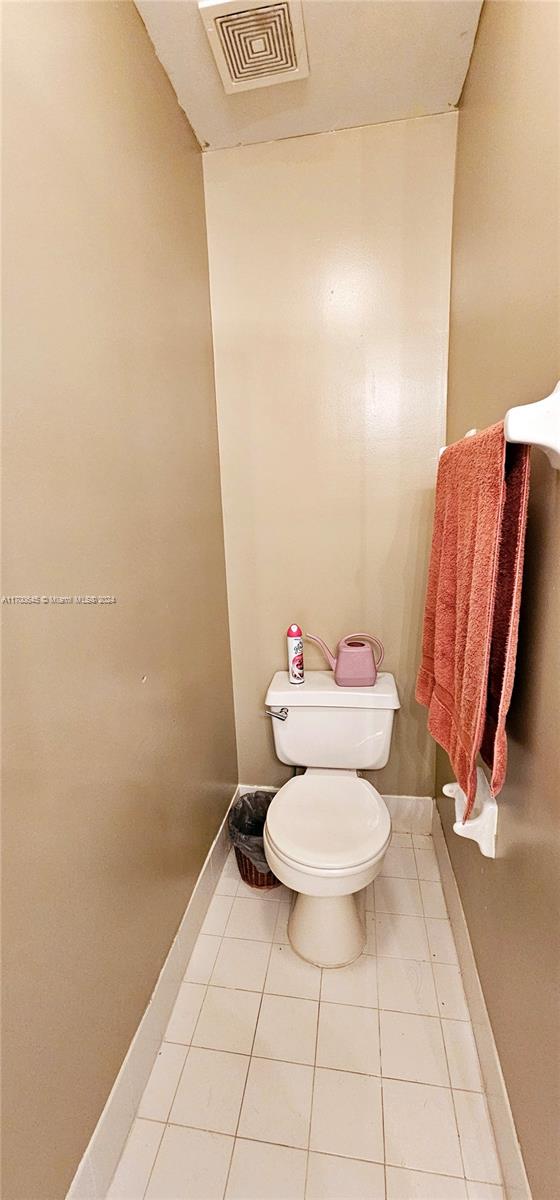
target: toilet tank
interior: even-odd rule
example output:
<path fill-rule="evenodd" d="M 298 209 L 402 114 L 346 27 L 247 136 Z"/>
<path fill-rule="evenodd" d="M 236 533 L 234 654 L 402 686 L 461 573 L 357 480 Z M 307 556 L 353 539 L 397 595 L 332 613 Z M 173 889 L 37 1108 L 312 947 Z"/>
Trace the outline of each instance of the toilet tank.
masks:
<path fill-rule="evenodd" d="M 388 672 L 379 672 L 375 685 L 363 687 L 341 687 L 336 684 L 332 671 L 308 671 L 302 684 L 290 684 L 287 672 L 276 672 L 266 694 L 266 708 L 271 717 L 277 757 L 284 763 L 295 766 L 374 770 L 384 767 L 388 761 L 394 714 L 400 705 L 394 677 Z"/>

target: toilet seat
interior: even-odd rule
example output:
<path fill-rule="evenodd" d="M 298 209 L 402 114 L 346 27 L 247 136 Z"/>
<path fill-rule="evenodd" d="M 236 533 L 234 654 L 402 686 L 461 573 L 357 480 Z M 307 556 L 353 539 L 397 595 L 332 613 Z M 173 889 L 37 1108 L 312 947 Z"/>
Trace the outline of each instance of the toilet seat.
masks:
<path fill-rule="evenodd" d="M 383 799 L 372 785 L 352 772 L 326 771 L 307 772 L 295 777 L 282 787 L 272 801 L 268 810 L 265 833 L 269 848 L 286 865 L 313 875 L 339 878 L 354 874 L 383 855 L 390 839 L 391 825 L 389 813 Z"/>

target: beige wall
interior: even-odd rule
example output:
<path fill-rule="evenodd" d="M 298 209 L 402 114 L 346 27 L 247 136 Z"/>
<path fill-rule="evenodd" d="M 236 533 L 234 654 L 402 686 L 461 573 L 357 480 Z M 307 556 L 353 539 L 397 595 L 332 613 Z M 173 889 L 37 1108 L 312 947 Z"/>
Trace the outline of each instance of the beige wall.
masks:
<path fill-rule="evenodd" d="M 508 406 L 548 395 L 560 376 L 559 332 L 558 49 L 558 5 L 543 3 L 492 3 L 485 6 L 460 111 L 455 202 L 450 354 L 449 439 L 456 439 L 472 426 L 484 426 L 501 418 Z M 560 1112 L 560 963 L 557 949 L 560 894 L 559 710 L 560 478 L 540 452 L 532 454 L 532 481 L 516 684 L 508 727 L 509 757 L 508 781 L 499 799 L 498 860 L 486 861 L 473 844 L 453 836 L 449 801 L 440 800 L 440 809 L 529 1176 L 534 1200 L 552 1200 L 560 1194 L 559 1144 Z M 441 783 L 451 776 L 443 753 L 438 772 Z"/>
<path fill-rule="evenodd" d="M 205 154 L 204 158 L 223 501 L 239 765 L 242 781 L 276 784 L 290 772 L 275 759 L 269 722 L 263 715 L 264 694 L 274 670 L 285 668 L 285 627 L 294 620 L 334 645 L 343 634 L 372 631 L 386 643 L 386 667 L 396 675 L 402 703 L 389 764 L 374 780 L 388 793 L 433 794 L 434 747 L 426 731 L 425 713 L 413 702 L 437 452 L 443 436 L 447 346 L 451 216 L 456 117 L 452 114 Z M 307 668 L 325 666 L 318 651 L 306 651 Z"/>
<path fill-rule="evenodd" d="M 4 4 L 5 509 L 5 594 L 117 594 L 116 606 L 4 606 L 4 853 L 4 1200 L 58 1200 L 64 1195 L 144 1008 L 236 779 L 214 396 L 201 155 L 133 5 L 100 3 Z"/>

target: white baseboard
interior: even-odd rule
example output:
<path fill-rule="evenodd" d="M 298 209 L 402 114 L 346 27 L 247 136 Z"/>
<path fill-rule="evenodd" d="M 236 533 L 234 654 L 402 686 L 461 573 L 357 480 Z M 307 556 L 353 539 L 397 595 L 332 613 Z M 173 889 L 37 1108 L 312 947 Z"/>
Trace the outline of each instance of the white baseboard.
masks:
<path fill-rule="evenodd" d="M 471 1017 L 489 1109 L 508 1200 L 531 1200 L 531 1193 L 490 1021 L 477 969 L 469 932 L 439 815 L 434 804 L 432 832 L 445 898 L 452 927 L 468 1005 Z"/>
<path fill-rule="evenodd" d="M 177 994 L 229 849 L 227 812 L 208 854 L 144 1014 L 128 1050 L 105 1106 L 67 1194 L 67 1200 L 104 1200 L 161 1043 Z M 227 811 L 238 794 L 236 789 Z"/>
<path fill-rule="evenodd" d="M 397 832 L 407 832 L 421 834 L 430 834 L 432 829 L 432 815 L 434 804 L 432 797 L 422 796 L 416 796 L 384 795 L 384 799 L 390 812 L 393 830 Z M 244 794 L 249 791 L 258 790 L 276 792 L 278 788 L 255 784 L 251 785 L 239 785 L 238 794 Z"/>
<path fill-rule="evenodd" d="M 240 796 L 253 791 L 261 791 L 275 793 L 279 790 L 279 786 L 275 786 L 252 784 L 239 784 L 238 786 L 236 795 Z"/>
<path fill-rule="evenodd" d="M 430 834 L 432 829 L 432 816 L 434 805 L 433 798 L 426 796 L 402 796 L 384 795 L 384 799 L 390 812 L 393 830 L 397 832 L 423 834 Z"/>

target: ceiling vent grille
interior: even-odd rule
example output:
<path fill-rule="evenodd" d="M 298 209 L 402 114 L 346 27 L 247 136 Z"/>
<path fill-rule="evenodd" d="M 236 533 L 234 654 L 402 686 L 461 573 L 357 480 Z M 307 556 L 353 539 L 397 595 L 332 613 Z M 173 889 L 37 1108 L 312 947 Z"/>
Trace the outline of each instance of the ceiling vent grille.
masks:
<path fill-rule="evenodd" d="M 260 0 L 200 0 L 199 9 L 215 60 L 226 92 L 230 94 L 306 77 L 309 73 L 301 4 L 298 0 L 283 0 L 279 3 L 263 5 Z"/>

